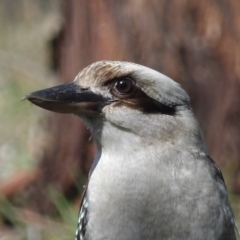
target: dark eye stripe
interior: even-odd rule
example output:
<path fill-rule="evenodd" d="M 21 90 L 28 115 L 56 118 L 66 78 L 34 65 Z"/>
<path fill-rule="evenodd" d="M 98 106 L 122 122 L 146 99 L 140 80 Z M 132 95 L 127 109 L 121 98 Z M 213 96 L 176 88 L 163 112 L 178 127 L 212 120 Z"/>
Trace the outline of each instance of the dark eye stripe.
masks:
<path fill-rule="evenodd" d="M 147 96 L 146 97 L 138 98 L 133 98 L 120 101 L 117 102 L 113 105 L 118 106 L 126 106 L 129 108 L 136 109 L 140 111 L 145 114 L 161 114 L 170 115 L 174 116 L 175 115 L 177 111 L 177 107 L 175 106 L 168 106 L 161 103 Z"/>
<path fill-rule="evenodd" d="M 148 97 L 147 98 L 137 99 L 136 103 L 136 107 L 141 111 L 146 114 L 159 114 L 172 115 L 172 116 L 176 114 L 176 107 L 174 106 L 168 106 L 161 103 L 155 100 Z"/>

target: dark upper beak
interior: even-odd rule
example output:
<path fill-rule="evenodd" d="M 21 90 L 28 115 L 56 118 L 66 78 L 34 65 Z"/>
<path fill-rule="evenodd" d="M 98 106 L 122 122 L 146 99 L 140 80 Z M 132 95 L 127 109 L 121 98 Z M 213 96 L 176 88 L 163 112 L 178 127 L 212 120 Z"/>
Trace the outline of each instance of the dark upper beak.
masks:
<path fill-rule="evenodd" d="M 111 102 L 111 100 L 107 99 L 100 95 L 98 95 L 87 89 L 82 89 L 77 85 L 73 82 L 49 88 L 33 92 L 29 94 L 24 98 L 36 105 L 47 110 L 60 113 L 73 113 L 77 114 L 86 113 L 100 113 L 103 107 Z"/>

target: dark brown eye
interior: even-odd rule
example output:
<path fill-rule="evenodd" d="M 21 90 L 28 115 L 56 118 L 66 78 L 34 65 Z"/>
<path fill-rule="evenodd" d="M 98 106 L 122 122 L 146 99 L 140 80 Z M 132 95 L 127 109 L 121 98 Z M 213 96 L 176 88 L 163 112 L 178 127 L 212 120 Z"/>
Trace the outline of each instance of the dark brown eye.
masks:
<path fill-rule="evenodd" d="M 132 93 L 134 89 L 134 84 L 131 79 L 125 78 L 127 79 L 123 79 L 117 80 L 114 87 L 116 91 L 120 94 L 125 95 Z"/>

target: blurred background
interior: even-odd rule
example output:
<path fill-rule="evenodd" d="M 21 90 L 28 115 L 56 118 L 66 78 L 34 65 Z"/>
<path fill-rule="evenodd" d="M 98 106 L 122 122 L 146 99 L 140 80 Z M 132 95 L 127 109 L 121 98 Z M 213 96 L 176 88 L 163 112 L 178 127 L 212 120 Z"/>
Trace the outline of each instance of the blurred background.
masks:
<path fill-rule="evenodd" d="M 240 41 L 240 0 L 207 0 L 197 1 L 185 0 L 181 1 L 163 0 L 102 1 L 66 0 L 20 0 L 16 1 L 0 0 L 0 239 L 35 240 L 73 239 L 75 230 L 81 193 L 95 152 L 95 148 L 89 133 L 81 121 L 73 116 L 50 113 L 20 100 L 23 96 L 32 91 L 71 81 L 82 68 L 97 60 L 122 60 L 136 62 L 155 69 L 179 82 L 191 97 L 193 109 L 204 133 L 209 154 L 221 166 L 228 188 L 231 202 L 239 225 L 240 225 Z"/>

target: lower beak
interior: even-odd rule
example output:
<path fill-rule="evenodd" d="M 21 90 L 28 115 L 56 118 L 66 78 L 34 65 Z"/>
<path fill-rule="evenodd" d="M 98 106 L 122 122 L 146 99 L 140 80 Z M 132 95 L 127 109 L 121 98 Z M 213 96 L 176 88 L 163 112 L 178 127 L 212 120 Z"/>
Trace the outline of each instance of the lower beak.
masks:
<path fill-rule="evenodd" d="M 101 113 L 102 108 L 106 105 L 110 103 L 110 99 L 106 99 L 100 95 L 98 95 L 87 89 L 82 89 L 77 85 L 73 82 L 49 88 L 33 92 L 29 94 L 24 98 L 36 105 L 47 110 L 60 113 L 69 113 L 80 114 L 89 113 L 87 114 Z"/>

